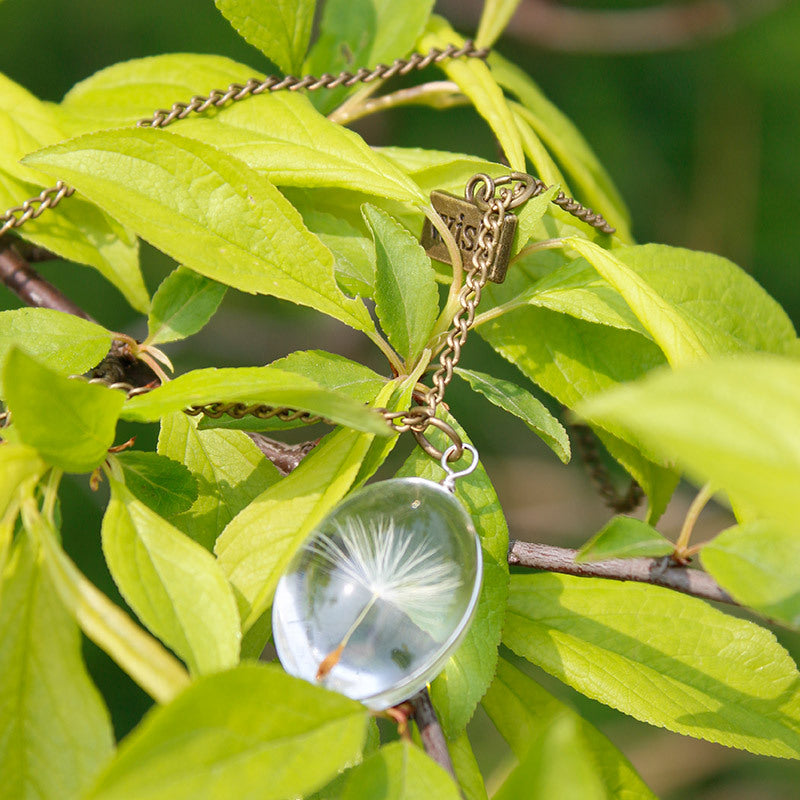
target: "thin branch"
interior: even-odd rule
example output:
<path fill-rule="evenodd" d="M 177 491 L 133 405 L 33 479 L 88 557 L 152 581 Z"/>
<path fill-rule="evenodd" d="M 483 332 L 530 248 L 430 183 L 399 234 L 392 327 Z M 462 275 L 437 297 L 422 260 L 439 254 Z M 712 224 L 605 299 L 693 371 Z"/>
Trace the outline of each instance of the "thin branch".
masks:
<path fill-rule="evenodd" d="M 736 605 L 739 604 L 708 574 L 698 570 L 671 565 L 663 559 L 649 558 L 610 559 L 602 561 L 575 563 L 576 550 L 548 545 L 517 541 L 511 541 L 507 563 L 541 570 L 585 577 L 597 577 L 615 580 L 641 582 L 660 586 L 704 599 Z"/>
<path fill-rule="evenodd" d="M 453 764 L 447 745 L 444 733 L 439 722 L 427 688 L 424 688 L 410 700 L 414 710 L 413 715 L 417 725 L 426 753 L 453 777 L 457 781 Z"/>
<path fill-rule="evenodd" d="M 510 37 L 554 51 L 593 53 L 628 53 L 665 51 L 690 47 L 700 42 L 722 37 L 787 4 L 789 0 L 694 0 L 690 2 L 669 1 L 644 8 L 624 9 L 590 9 L 569 7 L 553 0 L 528 0 L 519 7 L 505 33 Z M 450 17 L 449 11 L 468 25 L 478 17 L 481 3 L 464 0 L 449 0 L 441 10 Z"/>
<path fill-rule="evenodd" d="M 399 90 L 373 98 L 369 98 L 356 105 L 349 107 L 343 105 L 329 116 L 330 120 L 344 125 L 369 115 L 391 108 L 406 105 L 422 105 L 438 109 L 443 109 L 463 105 L 469 102 L 461 92 L 457 84 L 449 81 L 434 81 Z"/>
<path fill-rule="evenodd" d="M 0 280 L 25 303 L 30 306 L 52 309 L 77 316 L 90 321 L 94 321 L 86 312 L 66 297 L 56 288 L 35 271 L 13 246 L 0 244 Z"/>

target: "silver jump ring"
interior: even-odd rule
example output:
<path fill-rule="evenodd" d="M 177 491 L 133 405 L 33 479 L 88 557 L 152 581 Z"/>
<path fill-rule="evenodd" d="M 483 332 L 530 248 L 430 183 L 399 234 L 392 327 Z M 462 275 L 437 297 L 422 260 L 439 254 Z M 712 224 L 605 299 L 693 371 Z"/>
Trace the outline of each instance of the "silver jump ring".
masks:
<path fill-rule="evenodd" d="M 451 468 L 448 462 L 448 458 L 455 452 L 456 448 L 455 443 L 445 450 L 442 456 L 440 464 L 446 473 L 445 478 L 441 481 L 441 485 L 450 492 L 454 492 L 455 482 L 458 478 L 471 474 L 478 467 L 479 458 L 478 453 L 475 447 L 467 443 L 463 443 L 463 449 L 469 451 L 472 455 L 472 460 L 470 464 L 462 470 L 456 471 Z"/>

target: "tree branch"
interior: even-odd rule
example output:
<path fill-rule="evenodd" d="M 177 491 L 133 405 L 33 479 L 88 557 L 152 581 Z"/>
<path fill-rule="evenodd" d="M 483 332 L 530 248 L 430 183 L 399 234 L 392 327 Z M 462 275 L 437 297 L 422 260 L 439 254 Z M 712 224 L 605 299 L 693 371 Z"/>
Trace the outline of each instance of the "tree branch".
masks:
<path fill-rule="evenodd" d="M 668 560 L 655 558 L 610 559 L 602 561 L 575 563 L 576 550 L 548 545 L 517 541 L 511 541 L 507 563 L 541 570 L 584 577 L 599 577 L 613 580 L 641 582 L 660 586 L 704 599 L 736 605 L 738 604 L 710 575 L 702 571 L 671 565 Z"/>
<path fill-rule="evenodd" d="M 424 688 L 410 700 L 414 710 L 413 715 L 417 725 L 426 753 L 453 777 L 457 781 L 452 761 L 449 752 L 444 734 L 431 701 L 428 689 Z"/>
<path fill-rule="evenodd" d="M 74 315 L 90 321 L 95 321 L 86 312 L 66 297 L 56 288 L 35 271 L 10 243 L 0 244 L 0 281 L 29 306 L 53 309 Z"/>
<path fill-rule="evenodd" d="M 592 9 L 568 7 L 552 0 L 528 0 L 520 5 L 507 29 L 507 36 L 547 49 L 566 52 L 609 53 L 656 52 L 688 47 L 700 42 L 729 34 L 758 18 L 787 4 L 787 0 L 696 0 L 685 2 L 670 0 L 645 8 L 623 9 Z M 464 20 L 468 25 L 477 21 L 481 3 L 464 0 L 448 0 L 442 11 L 447 15 Z"/>

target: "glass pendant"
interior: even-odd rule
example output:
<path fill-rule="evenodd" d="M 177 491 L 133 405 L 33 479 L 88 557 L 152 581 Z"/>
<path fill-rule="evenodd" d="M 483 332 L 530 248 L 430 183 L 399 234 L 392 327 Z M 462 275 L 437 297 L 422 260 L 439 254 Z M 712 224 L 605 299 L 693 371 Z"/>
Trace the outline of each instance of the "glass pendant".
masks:
<path fill-rule="evenodd" d="M 402 478 L 373 484 L 354 493 L 323 520 L 301 547 L 278 584 L 273 605 L 273 634 L 279 658 L 288 673 L 356 699 L 378 711 L 410 698 L 438 674 L 466 632 L 477 605 L 482 576 L 481 545 L 468 513 L 447 488 L 421 478 Z"/>

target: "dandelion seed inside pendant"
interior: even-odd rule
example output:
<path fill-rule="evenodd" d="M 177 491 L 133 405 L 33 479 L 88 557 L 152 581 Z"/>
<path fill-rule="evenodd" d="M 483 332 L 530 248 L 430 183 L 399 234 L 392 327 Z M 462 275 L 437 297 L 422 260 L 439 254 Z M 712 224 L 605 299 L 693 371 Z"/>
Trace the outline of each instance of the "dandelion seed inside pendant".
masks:
<path fill-rule="evenodd" d="M 400 478 L 373 484 L 354 493 L 321 522 L 298 552 L 277 586 L 273 607 L 274 640 L 281 663 L 288 673 L 354 698 L 379 711 L 410 698 L 438 674 L 467 631 L 477 604 L 482 578 L 481 544 L 468 513 L 452 493 L 455 480 L 477 467 L 477 452 L 469 445 L 463 445 L 473 456 L 468 468 L 456 473 L 447 464 L 448 450 L 441 462 L 448 475 L 441 485 L 422 478 Z"/>

